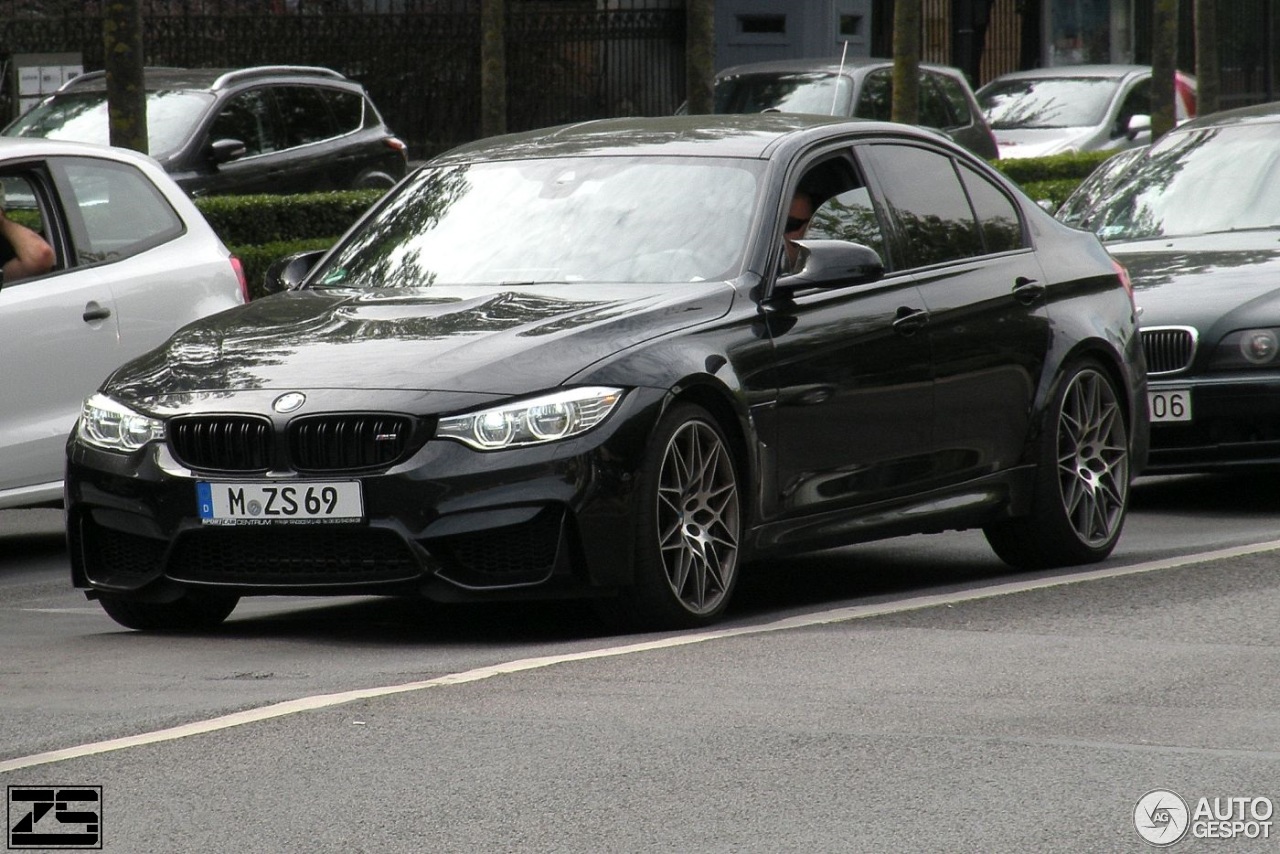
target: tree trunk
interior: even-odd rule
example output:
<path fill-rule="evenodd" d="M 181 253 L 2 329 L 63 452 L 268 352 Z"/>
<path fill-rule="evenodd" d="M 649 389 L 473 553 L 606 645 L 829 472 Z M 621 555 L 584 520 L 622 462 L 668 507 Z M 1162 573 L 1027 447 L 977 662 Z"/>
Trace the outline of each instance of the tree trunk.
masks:
<path fill-rule="evenodd" d="M 714 0 L 686 0 L 687 32 L 686 57 L 686 88 L 687 110 L 689 114 L 707 114 L 712 112 L 714 107 L 715 43 L 714 20 Z"/>
<path fill-rule="evenodd" d="M 919 108 L 919 72 L 922 8 L 922 0 L 896 0 L 894 8 L 893 65 L 893 85 L 891 109 L 891 117 L 893 121 L 911 124 L 918 124 Z"/>
<path fill-rule="evenodd" d="M 1178 0 L 1153 0 L 1152 75 L 1151 95 L 1152 103 L 1152 138 L 1153 142 L 1173 128 L 1176 124 L 1174 76 L 1176 72 L 1178 29 Z"/>
<path fill-rule="evenodd" d="M 1195 72 L 1197 80 L 1197 116 L 1212 113 L 1220 109 L 1220 69 L 1218 51 L 1218 35 L 1216 11 L 1216 0 L 1194 0 L 1195 52 Z"/>
<path fill-rule="evenodd" d="M 103 4 L 102 18 L 105 74 L 108 105 L 109 141 L 111 145 L 148 153 L 148 140 L 144 73 L 143 30 L 141 8 L 141 0 L 112 0 Z"/>
<path fill-rule="evenodd" d="M 480 78 L 481 100 L 481 136 L 486 137 L 503 134 L 507 132 L 507 88 L 505 58 L 505 0 L 481 0 L 481 65 Z"/>

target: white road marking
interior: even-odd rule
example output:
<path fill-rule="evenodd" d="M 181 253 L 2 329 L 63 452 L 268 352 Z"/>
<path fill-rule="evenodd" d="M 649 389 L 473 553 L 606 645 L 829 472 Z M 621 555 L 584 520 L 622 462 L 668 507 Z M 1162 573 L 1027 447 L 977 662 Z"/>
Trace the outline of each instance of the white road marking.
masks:
<path fill-rule="evenodd" d="M 1011 581 L 969 590 L 923 595 L 895 601 L 845 607 L 787 618 L 765 624 L 713 630 L 612 647 L 506 662 L 416 682 L 305 697 L 169 728 L 0 761 L 0 773 L 210 733 L 238 726 L 358 701 L 438 687 L 471 683 L 497 676 L 523 672 L 571 662 L 614 657 L 740 636 L 775 632 L 991 598 L 1030 591 L 1157 571 L 1280 549 L 1280 539 L 1127 566 L 1081 572 L 1067 576 Z"/>

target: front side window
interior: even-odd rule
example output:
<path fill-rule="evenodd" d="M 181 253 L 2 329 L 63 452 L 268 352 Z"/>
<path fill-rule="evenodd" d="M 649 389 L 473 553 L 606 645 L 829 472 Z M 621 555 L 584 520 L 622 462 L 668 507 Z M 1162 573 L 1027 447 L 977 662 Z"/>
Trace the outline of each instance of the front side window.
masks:
<path fill-rule="evenodd" d="M 762 161 L 653 157 L 573 157 L 446 165 L 422 170 L 398 189 L 363 227 L 341 244 L 310 280 L 316 286 L 375 288 L 425 287 L 437 284 L 504 286 L 511 284 L 681 282 L 731 278 L 740 272 L 760 192 Z"/>
<path fill-rule="evenodd" d="M 62 186 L 64 202 L 75 207 L 69 212 L 78 263 L 89 264 L 120 260 L 177 237 L 183 232 L 183 222 L 161 193 L 137 168 L 125 163 L 75 158 L 53 161 Z"/>
<path fill-rule="evenodd" d="M 983 254 L 982 239 L 966 194 L 950 158 L 930 150 L 906 145 L 882 144 L 864 147 L 863 154 L 870 161 L 883 189 L 885 200 L 900 232 L 908 266 L 925 266 Z"/>
<path fill-rule="evenodd" d="M 211 141 L 223 139 L 237 139 L 245 144 L 247 157 L 276 150 L 270 101 L 267 90 L 263 88 L 239 93 L 229 99 L 220 110 L 211 127 L 209 137 Z"/>

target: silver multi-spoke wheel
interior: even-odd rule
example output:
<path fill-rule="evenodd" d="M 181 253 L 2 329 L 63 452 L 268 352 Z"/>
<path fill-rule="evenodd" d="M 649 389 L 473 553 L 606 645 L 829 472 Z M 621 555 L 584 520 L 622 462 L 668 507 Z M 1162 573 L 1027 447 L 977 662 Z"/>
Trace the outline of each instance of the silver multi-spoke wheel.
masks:
<path fill-rule="evenodd" d="M 656 516 L 661 561 L 670 590 L 685 609 L 693 615 L 709 615 L 719 610 L 732 587 L 737 567 L 740 530 L 739 490 L 733 462 L 719 434 L 708 423 L 691 419 L 679 426 L 666 444 L 658 480 Z"/>
<path fill-rule="evenodd" d="M 1045 414 L 1046 424 L 1037 449 L 1039 455 L 1030 513 L 984 526 L 987 541 L 1002 560 L 1019 569 L 1036 569 L 1083 564 L 1106 559 L 1118 542 L 1127 512 L 1131 471 L 1126 413 L 1112 377 L 1097 361 L 1085 360 L 1065 368 Z"/>
<path fill-rule="evenodd" d="M 1058 473 L 1064 509 L 1072 527 L 1081 541 L 1093 548 L 1113 539 L 1124 517 L 1130 480 L 1128 442 L 1123 414 L 1110 380 L 1096 370 L 1083 370 L 1072 378 L 1064 397 L 1058 428 Z"/>

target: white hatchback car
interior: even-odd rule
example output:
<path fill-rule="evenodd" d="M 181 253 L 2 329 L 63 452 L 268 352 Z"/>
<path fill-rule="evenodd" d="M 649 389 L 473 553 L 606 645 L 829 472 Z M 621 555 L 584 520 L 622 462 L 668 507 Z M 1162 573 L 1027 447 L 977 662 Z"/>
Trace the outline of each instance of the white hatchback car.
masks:
<path fill-rule="evenodd" d="M 248 301 L 242 268 L 185 194 L 151 158 L 118 148 L 38 139 L 0 139 L 0 205 L 8 218 L 39 233 L 55 252 L 54 267 L 43 275 L 0 284 L 0 508 L 51 505 L 61 502 L 66 440 L 86 399 L 116 366 L 155 347 L 188 322 Z"/>
<path fill-rule="evenodd" d="M 1001 159 L 1038 157 L 1077 152 L 1119 150 L 1146 145 L 1151 142 L 1151 66 L 1134 65 L 1078 65 L 1036 69 L 1009 73 L 992 80 L 977 90 L 976 97 L 996 138 Z M 1196 115 L 1196 78 L 1180 71 L 1175 73 L 1176 120 L 1179 124 Z"/>

